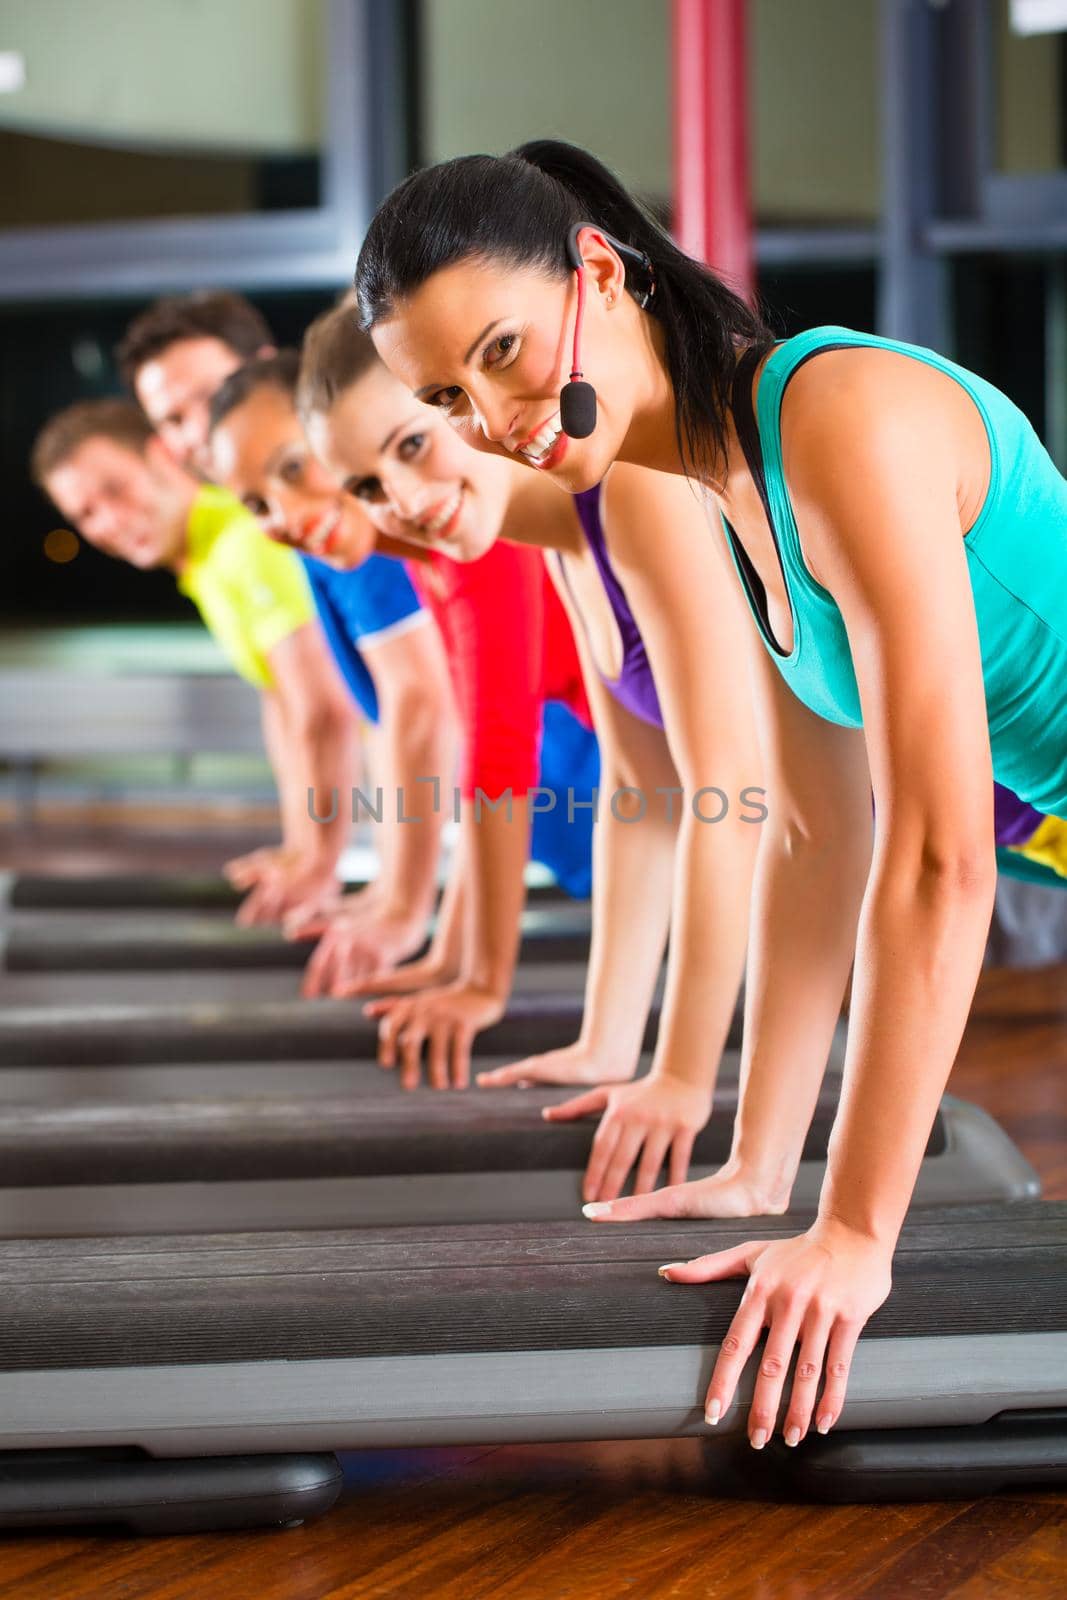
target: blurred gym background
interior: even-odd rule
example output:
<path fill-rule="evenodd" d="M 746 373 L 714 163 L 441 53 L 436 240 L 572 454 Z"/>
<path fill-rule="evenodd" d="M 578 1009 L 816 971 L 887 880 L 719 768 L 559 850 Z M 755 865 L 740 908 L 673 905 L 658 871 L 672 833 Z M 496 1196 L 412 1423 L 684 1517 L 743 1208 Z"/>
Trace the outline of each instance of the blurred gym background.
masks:
<path fill-rule="evenodd" d="M 253 695 L 232 677 L 169 577 L 142 575 L 85 547 L 28 482 L 25 456 L 45 416 L 72 399 L 118 390 L 112 350 L 129 318 L 159 293 L 222 285 L 248 292 L 286 343 L 349 282 L 363 228 L 378 198 L 412 166 L 474 150 L 501 151 L 532 135 L 558 135 L 591 147 L 669 220 L 687 168 L 677 112 L 692 51 L 687 0 L 336 0 L 0 0 L 0 484 L 0 805 L 5 821 L 108 815 L 132 803 L 164 807 L 194 792 L 206 815 L 224 818 L 270 797 Z M 1031 416 L 1062 469 L 1067 461 L 1067 0 L 719 0 L 744 35 L 705 108 L 710 134 L 743 163 L 759 291 L 782 333 L 833 321 L 934 345 L 1002 386 Z"/>

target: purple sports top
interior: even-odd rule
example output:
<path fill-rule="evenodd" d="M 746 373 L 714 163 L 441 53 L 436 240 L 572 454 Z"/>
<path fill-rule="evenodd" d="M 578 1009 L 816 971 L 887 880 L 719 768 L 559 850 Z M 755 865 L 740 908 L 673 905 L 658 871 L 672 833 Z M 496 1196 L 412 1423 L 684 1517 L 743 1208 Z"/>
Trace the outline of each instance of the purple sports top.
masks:
<path fill-rule="evenodd" d="M 578 515 L 619 631 L 623 652 L 621 671 L 614 680 L 599 672 L 602 682 L 615 699 L 633 714 L 645 722 L 662 728 L 663 720 L 651 667 L 640 631 L 607 554 L 599 510 L 600 486 L 573 496 Z M 573 595 L 562 559 L 558 557 L 561 574 L 569 592 Z"/>

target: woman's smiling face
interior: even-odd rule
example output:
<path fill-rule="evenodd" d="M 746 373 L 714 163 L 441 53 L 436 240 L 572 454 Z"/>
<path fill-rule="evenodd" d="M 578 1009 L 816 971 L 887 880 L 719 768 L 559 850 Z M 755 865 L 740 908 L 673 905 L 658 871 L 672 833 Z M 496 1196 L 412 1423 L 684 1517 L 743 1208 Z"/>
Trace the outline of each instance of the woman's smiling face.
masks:
<path fill-rule="evenodd" d="M 338 396 L 327 412 L 317 412 L 306 418 L 307 436 L 317 456 L 357 500 L 381 534 L 442 553 L 459 562 L 473 561 L 488 552 L 500 533 L 511 492 L 514 469 L 472 450 L 445 423 L 440 412 L 414 399 L 402 383 L 377 362 Z"/>
<path fill-rule="evenodd" d="M 359 565 L 374 551 L 374 529 L 363 511 L 345 494 L 337 480 L 315 458 L 307 442 L 291 397 L 273 385 L 262 385 L 224 417 L 210 437 L 210 455 L 215 478 L 245 503 L 269 537 L 345 570 Z"/>
<path fill-rule="evenodd" d="M 598 394 L 597 426 L 588 439 L 574 440 L 561 432 L 559 396 L 570 375 L 577 294 L 575 273 L 558 278 L 535 270 L 476 260 L 460 261 L 433 274 L 371 331 L 376 347 L 387 365 L 417 397 L 438 411 L 468 443 L 551 476 L 561 487 L 577 493 L 598 483 L 620 451 L 635 410 L 634 364 L 619 312 L 625 304 L 636 316 L 641 314 L 624 293 L 625 273 L 620 259 L 593 229 L 586 229 L 580 239 L 585 266 L 586 294 L 581 350 L 583 372 Z"/>

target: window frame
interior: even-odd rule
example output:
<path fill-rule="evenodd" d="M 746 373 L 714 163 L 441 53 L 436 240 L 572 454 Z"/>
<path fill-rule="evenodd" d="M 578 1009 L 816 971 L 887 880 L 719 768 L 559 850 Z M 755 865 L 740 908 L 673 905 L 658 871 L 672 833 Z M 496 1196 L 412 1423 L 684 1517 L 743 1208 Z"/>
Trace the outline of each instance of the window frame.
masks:
<path fill-rule="evenodd" d="M 409 148 L 411 103 L 405 91 L 412 21 L 409 0 L 383 5 L 374 0 L 325 0 L 324 63 L 326 110 L 322 151 L 321 202 L 317 207 L 262 213 L 48 226 L 0 231 L 0 302 L 91 297 L 138 297 L 223 283 L 249 289 L 337 286 L 351 277 L 361 239 L 378 198 L 399 178 Z"/>

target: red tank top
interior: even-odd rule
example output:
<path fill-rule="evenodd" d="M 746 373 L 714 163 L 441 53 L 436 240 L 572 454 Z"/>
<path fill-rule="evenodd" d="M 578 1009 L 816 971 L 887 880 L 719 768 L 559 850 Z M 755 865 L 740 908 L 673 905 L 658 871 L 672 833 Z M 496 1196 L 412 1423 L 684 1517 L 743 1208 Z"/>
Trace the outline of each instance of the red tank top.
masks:
<path fill-rule="evenodd" d="M 411 580 L 436 620 L 445 645 L 464 735 L 460 790 L 469 799 L 478 788 L 492 800 L 509 788 L 519 798 L 538 783 L 542 711 L 545 700 L 561 700 L 590 728 L 592 721 L 571 627 L 538 549 L 499 542 L 480 560 L 461 564 L 437 553 L 405 563 Z"/>

